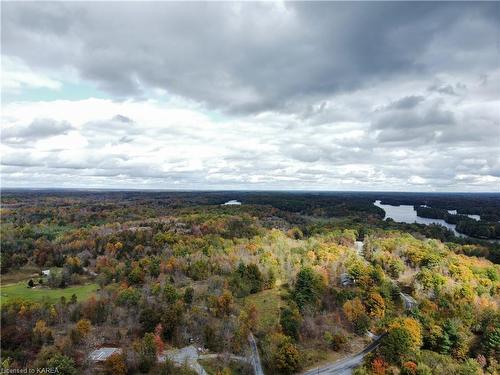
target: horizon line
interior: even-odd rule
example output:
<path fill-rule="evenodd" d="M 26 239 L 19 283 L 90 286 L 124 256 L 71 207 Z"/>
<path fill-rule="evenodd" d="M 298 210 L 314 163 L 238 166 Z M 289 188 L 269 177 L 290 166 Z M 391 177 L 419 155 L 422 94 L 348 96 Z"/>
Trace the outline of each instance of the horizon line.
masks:
<path fill-rule="evenodd" d="M 34 191 L 48 191 L 52 190 L 56 191 L 60 190 L 71 191 L 92 191 L 97 192 L 101 191 L 116 192 L 182 192 L 205 193 L 228 192 L 244 192 L 295 193 L 402 193 L 425 194 L 500 194 L 500 191 L 419 191 L 401 190 L 397 191 L 391 190 L 326 190 L 294 189 L 290 190 L 282 189 L 207 189 L 180 188 L 178 189 L 146 188 L 117 188 L 105 187 L 101 188 L 97 187 L 14 187 L 0 187 L 0 192 L 7 191 L 25 190 Z"/>

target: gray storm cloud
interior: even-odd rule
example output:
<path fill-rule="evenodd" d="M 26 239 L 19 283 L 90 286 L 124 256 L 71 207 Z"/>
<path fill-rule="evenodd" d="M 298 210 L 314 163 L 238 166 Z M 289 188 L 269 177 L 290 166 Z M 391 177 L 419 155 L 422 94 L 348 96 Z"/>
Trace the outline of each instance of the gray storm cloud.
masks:
<path fill-rule="evenodd" d="M 67 121 L 57 121 L 52 119 L 42 118 L 35 118 L 30 124 L 14 126 L 3 128 L 1 134 L 2 142 L 9 143 L 22 143 L 28 141 L 32 141 L 57 135 L 65 134 L 73 128 Z"/>
<path fill-rule="evenodd" d="M 498 96 L 500 77 L 498 40 L 500 3 L 464 2 L 294 2 L 286 3 L 62 2 L 6 2 L 2 4 L 2 56 L 12 65 L 23 64 L 16 72 L 32 72 L 30 78 L 10 74 L 11 83 L 19 81 L 24 100 L 17 101 L 15 96 L 2 106 L 3 180 L 13 186 L 44 183 L 67 184 L 73 181 L 98 185 L 169 187 L 289 188 L 292 180 L 296 188 L 411 189 L 446 190 L 499 190 L 500 100 Z M 59 101 L 30 97 L 29 78 L 35 87 L 59 87 Z M 106 98 L 87 100 L 73 99 L 68 87 L 94 87 Z"/>
<path fill-rule="evenodd" d="M 498 49 L 495 33 L 498 29 L 498 3 L 492 3 L 309 3 L 152 3 L 27 3 L 4 3 L 2 15 L 2 54 L 20 57 L 31 66 L 57 69 L 68 65 L 76 69 L 81 76 L 118 97 L 141 97 L 146 87 L 156 87 L 225 109 L 252 112 L 273 109 L 285 110 L 335 93 L 352 90 L 384 80 L 434 74 L 444 71 L 452 73 L 465 69 L 484 73 L 498 63 Z M 452 91 L 444 86 L 435 88 L 446 93 Z"/>

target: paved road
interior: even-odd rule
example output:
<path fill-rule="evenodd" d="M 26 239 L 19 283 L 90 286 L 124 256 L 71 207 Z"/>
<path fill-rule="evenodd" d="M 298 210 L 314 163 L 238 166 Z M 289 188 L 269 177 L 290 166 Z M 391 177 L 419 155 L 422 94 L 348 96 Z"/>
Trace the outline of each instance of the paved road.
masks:
<path fill-rule="evenodd" d="M 176 349 L 164 352 L 164 354 L 158 356 L 158 362 L 165 362 L 165 359 L 168 358 L 177 364 L 182 366 L 185 362 L 199 375 L 209 375 L 204 369 L 198 362 L 199 355 L 197 349 L 192 345 L 180 349 Z"/>
<path fill-rule="evenodd" d="M 364 356 L 374 350 L 379 345 L 383 335 L 379 337 L 360 352 L 352 356 L 339 361 L 334 362 L 322 367 L 306 371 L 301 375 L 348 375 L 352 374 L 352 370 L 357 367 L 362 363 Z"/>
<path fill-rule="evenodd" d="M 259 354 L 256 342 L 254 337 L 251 331 L 248 337 L 248 340 L 250 344 L 251 352 L 251 362 L 254 369 L 254 374 L 257 375 L 264 375 L 264 371 L 263 371 Z"/>
<path fill-rule="evenodd" d="M 254 348 L 257 349 L 254 338 L 249 336 L 250 343 L 252 343 L 251 338 L 255 346 L 251 345 L 252 349 L 252 356 L 248 358 L 228 353 L 206 354 L 202 354 L 200 355 L 195 347 L 191 345 L 183 348 L 166 351 L 162 354 L 158 356 L 158 362 L 165 362 L 166 358 L 167 358 L 179 365 L 186 363 L 194 370 L 196 371 L 198 375 L 208 375 L 204 369 L 197 360 L 207 359 L 228 358 L 235 361 L 248 362 L 253 365 L 254 369 L 259 367 L 260 372 L 256 371 L 256 375 L 264 375 L 260 363 L 260 359 L 258 356 L 258 350 L 256 353 L 256 360 L 255 355 Z M 257 367 L 255 365 L 256 362 Z"/>

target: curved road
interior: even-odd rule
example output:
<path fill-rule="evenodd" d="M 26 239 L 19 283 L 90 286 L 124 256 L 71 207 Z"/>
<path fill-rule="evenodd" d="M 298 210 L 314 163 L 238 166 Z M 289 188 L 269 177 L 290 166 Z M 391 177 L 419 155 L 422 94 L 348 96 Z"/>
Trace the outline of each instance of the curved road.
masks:
<path fill-rule="evenodd" d="M 369 353 L 379 346 L 381 339 L 386 335 L 382 335 L 377 337 L 375 341 L 370 344 L 364 349 L 360 352 L 352 356 L 333 363 L 327 365 L 323 367 L 312 369 L 301 374 L 304 375 L 350 375 L 353 369 L 361 364 L 365 355 Z"/>
<path fill-rule="evenodd" d="M 353 369 L 359 366 L 362 362 L 365 355 L 377 348 L 380 344 L 381 339 L 386 335 L 384 334 L 375 337 L 373 342 L 371 343 L 360 352 L 354 355 L 318 368 L 312 369 L 302 373 L 302 375 L 351 375 Z M 250 360 L 253 366 L 255 375 L 264 375 L 255 339 L 251 332 L 248 337 L 252 353 Z M 355 241 L 355 249 L 359 255 L 363 256 L 364 241 Z"/>

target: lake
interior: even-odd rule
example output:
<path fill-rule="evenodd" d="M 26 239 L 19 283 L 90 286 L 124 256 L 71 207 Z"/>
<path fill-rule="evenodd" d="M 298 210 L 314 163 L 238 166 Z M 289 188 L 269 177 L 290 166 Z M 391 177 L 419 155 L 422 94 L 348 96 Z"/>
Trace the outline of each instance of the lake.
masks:
<path fill-rule="evenodd" d="M 242 203 L 236 200 L 230 200 L 226 202 L 222 205 L 241 205 Z"/>
<path fill-rule="evenodd" d="M 432 224 L 438 224 L 443 226 L 453 231 L 456 236 L 461 237 L 469 237 L 456 231 L 456 225 L 448 223 L 441 219 L 424 218 L 418 216 L 416 211 L 412 205 L 405 205 L 395 206 L 383 204 L 382 205 L 380 200 L 376 200 L 374 205 L 381 208 L 385 211 L 385 215 L 384 219 L 390 218 L 397 222 L 410 223 L 408 224 L 416 223 L 429 225 Z"/>
<path fill-rule="evenodd" d="M 469 216 L 468 217 L 477 221 L 480 221 L 480 215 L 466 214 L 465 215 L 465 216 Z M 449 214 L 456 215 L 458 214 L 457 210 L 447 210 Z M 461 214 L 463 215 L 465 214 Z"/>

